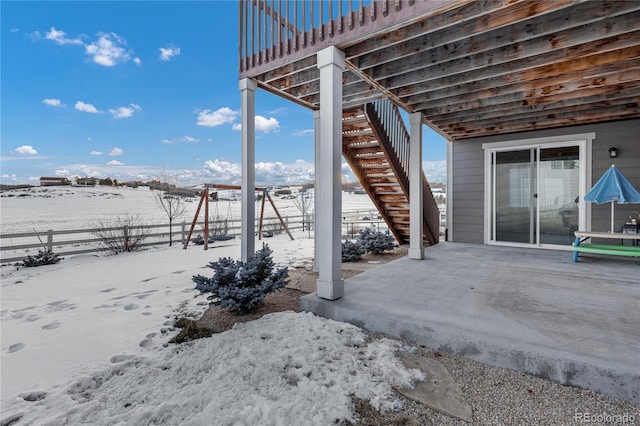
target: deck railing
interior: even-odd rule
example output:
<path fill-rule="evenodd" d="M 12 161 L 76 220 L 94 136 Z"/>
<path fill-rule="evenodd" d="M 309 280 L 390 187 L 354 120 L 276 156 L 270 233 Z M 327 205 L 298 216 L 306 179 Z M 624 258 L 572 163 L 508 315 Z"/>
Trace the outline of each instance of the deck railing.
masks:
<path fill-rule="evenodd" d="M 409 134 L 397 106 L 387 99 L 383 99 L 368 104 L 366 109 L 369 119 L 376 122 L 377 133 L 385 136 L 380 142 L 384 147 L 391 165 L 395 168 L 398 175 L 398 179 L 405 192 L 409 193 L 409 168 L 410 146 Z M 431 238 L 430 243 L 437 243 L 439 239 L 439 232 L 440 212 L 426 177 L 423 172 L 423 214 L 425 218 L 424 223 Z"/>
<path fill-rule="evenodd" d="M 241 78 L 254 76 L 262 72 L 310 55 L 326 47 L 354 41 L 380 30 L 411 19 L 441 6 L 450 0 L 260 0 L 239 0 L 239 69 Z"/>

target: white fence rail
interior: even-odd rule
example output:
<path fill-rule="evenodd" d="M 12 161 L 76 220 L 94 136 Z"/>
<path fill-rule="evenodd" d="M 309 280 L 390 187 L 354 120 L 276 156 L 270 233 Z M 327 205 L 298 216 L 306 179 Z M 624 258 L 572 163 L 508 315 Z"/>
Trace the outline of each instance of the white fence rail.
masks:
<path fill-rule="evenodd" d="M 109 251 L 103 244 L 103 238 L 96 233 L 116 233 L 123 230 L 123 226 L 63 230 L 50 230 L 9 233 L 0 234 L 0 264 L 5 264 L 22 260 L 40 250 L 52 251 L 60 256 Z M 162 224 L 131 226 L 127 228 L 134 230 L 144 228 L 146 235 L 140 247 L 162 245 L 169 245 L 170 233 L 174 244 L 184 244 L 190 227 L 189 222 L 174 223 L 171 233 L 168 223 Z M 343 212 L 343 235 L 347 238 L 354 238 L 360 228 L 373 227 L 377 229 L 386 229 L 386 224 L 380 220 L 376 210 L 355 210 Z M 215 230 L 224 229 L 227 236 L 239 236 L 241 232 L 241 219 L 226 219 L 209 221 L 209 230 Z M 303 215 L 285 217 L 285 222 L 290 230 L 307 230 L 313 218 L 308 218 L 303 221 Z M 281 231 L 281 226 L 276 217 L 264 217 L 263 232 L 270 231 L 277 233 Z M 191 238 L 203 233 L 204 221 L 197 222 Z"/>

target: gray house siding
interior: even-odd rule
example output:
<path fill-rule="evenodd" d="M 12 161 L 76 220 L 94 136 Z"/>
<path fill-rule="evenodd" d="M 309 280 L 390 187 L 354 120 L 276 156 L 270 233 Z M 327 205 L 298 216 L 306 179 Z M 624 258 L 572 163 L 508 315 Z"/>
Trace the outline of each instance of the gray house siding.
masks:
<path fill-rule="evenodd" d="M 453 176 L 447 178 L 452 180 L 451 185 L 453 196 L 451 200 L 451 206 L 452 212 L 447 212 L 447 222 L 452 223 L 453 231 L 450 239 L 454 241 L 478 243 L 483 243 L 484 229 L 484 156 L 481 143 L 470 143 L 466 142 L 453 142 Z"/>
<path fill-rule="evenodd" d="M 486 143 L 595 132 L 596 136 L 592 145 L 592 181 L 589 187 L 613 164 L 629 179 L 636 189 L 640 188 L 640 120 L 626 120 L 622 121 L 511 134 L 455 141 L 452 148 L 452 176 L 447 177 L 451 180 L 452 194 L 448 194 L 451 199 L 451 211 L 447 213 L 448 222 L 452 224 L 453 230 L 450 240 L 459 242 L 484 243 L 484 152 L 481 144 Z M 593 204 L 592 208 L 591 231 L 610 231 L 610 204 L 600 205 Z M 627 220 L 631 211 L 640 211 L 640 204 L 615 205 L 615 226 L 619 229 Z M 608 148 L 613 146 L 619 148 L 619 158 L 609 159 Z"/>

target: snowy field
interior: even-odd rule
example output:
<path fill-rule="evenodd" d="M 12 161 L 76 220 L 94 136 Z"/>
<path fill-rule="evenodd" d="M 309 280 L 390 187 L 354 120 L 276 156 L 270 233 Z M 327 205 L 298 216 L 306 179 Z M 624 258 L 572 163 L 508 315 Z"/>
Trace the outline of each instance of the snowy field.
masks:
<path fill-rule="evenodd" d="M 101 425 L 124 424 L 219 425 L 333 424 L 337 420 L 352 419 L 350 395 L 368 400 L 379 409 L 392 409 L 391 386 L 406 385 L 420 377 L 418 371 L 407 371 L 393 355 L 399 344 L 391 340 L 366 341 L 364 333 L 356 327 L 301 313 L 277 313 L 199 341 L 175 346 L 166 342 L 177 333 L 172 326 L 176 316 L 199 316 L 207 307 L 206 299 L 193 289 L 192 275 L 209 273 L 206 263 L 224 256 L 240 257 L 240 240 L 214 244 L 207 252 L 200 246 L 162 248 L 114 256 L 80 255 L 66 258 L 57 264 L 32 268 L 3 267 L 1 271 L 1 383 L 2 425 L 18 418 L 16 425 Z M 121 196 L 69 197 L 2 199 L 2 219 L 20 228 L 17 211 L 26 222 L 49 226 L 28 213 L 46 210 L 57 224 L 78 221 L 97 208 L 115 214 L 158 210 L 145 190 L 81 188 L 82 191 L 132 193 L 144 196 Z M 312 263 L 313 240 L 298 232 L 293 242 L 283 234 L 267 240 L 280 267 Z M 33 207 L 15 206 L 26 201 Z"/>
<path fill-rule="evenodd" d="M 145 187 L 134 188 L 122 187 L 37 187 L 26 190 L 17 190 L 0 193 L 0 220 L 3 233 L 42 231 L 50 229 L 55 230 L 90 228 L 101 222 L 108 223 L 118 216 L 138 215 L 149 224 L 168 223 L 168 219 L 155 201 L 156 193 Z M 219 191 L 220 197 L 238 199 L 234 201 L 219 201 L 210 203 L 210 215 L 212 219 L 217 216 L 223 219 L 240 218 L 240 211 L 239 191 L 227 191 Z M 374 206 L 367 195 L 342 192 L 343 211 L 356 210 L 375 210 Z M 299 216 L 300 212 L 291 199 L 276 196 L 272 194 L 272 198 L 282 216 Z M 199 198 L 194 198 L 184 204 L 186 208 L 184 216 L 180 220 L 189 223 L 193 218 L 199 203 Z M 265 207 L 265 216 L 276 217 L 268 203 Z M 261 202 L 255 202 L 256 218 L 259 217 Z M 200 212 L 200 221 L 204 216 L 204 211 Z"/>

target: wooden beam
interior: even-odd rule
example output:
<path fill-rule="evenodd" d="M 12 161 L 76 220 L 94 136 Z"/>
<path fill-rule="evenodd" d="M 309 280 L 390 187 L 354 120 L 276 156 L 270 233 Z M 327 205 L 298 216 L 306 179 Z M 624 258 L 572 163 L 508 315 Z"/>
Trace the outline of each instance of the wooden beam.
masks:
<path fill-rule="evenodd" d="M 277 68 L 265 72 L 256 77 L 257 80 L 266 83 L 270 83 L 275 80 L 294 75 L 297 73 L 302 72 L 311 68 L 316 68 L 316 54 L 310 54 L 310 56 L 285 64 Z"/>
<path fill-rule="evenodd" d="M 573 43 L 559 48 L 554 47 L 553 43 L 549 42 L 547 49 L 534 55 L 530 55 L 527 50 L 515 52 L 501 49 L 500 56 L 494 56 L 487 53 L 475 55 L 467 59 L 459 59 L 443 64 L 428 66 L 387 79 L 381 82 L 391 91 L 398 90 L 397 94 L 402 97 L 414 95 L 426 90 L 434 85 L 446 85 L 461 84 L 476 80 L 480 80 L 501 75 L 506 75 L 535 67 L 560 63 L 592 54 L 612 51 L 640 45 L 637 23 L 633 22 L 634 30 L 628 32 L 616 33 L 612 36 L 593 38 L 587 41 Z M 374 74 L 373 77 L 378 80 L 379 76 Z"/>
<path fill-rule="evenodd" d="M 563 117 L 576 117 L 579 121 L 583 114 L 593 111 L 611 111 L 613 114 L 611 120 L 619 113 L 626 113 L 634 109 L 640 112 L 637 105 L 640 105 L 640 87 L 634 93 L 627 97 L 617 97 L 613 99 L 595 101 L 588 103 L 578 103 L 574 105 L 557 107 L 554 103 L 549 104 L 549 109 L 539 108 L 525 108 L 516 110 L 505 108 L 502 115 L 489 116 L 481 118 L 474 114 L 468 115 L 464 113 L 460 115 L 460 120 L 448 124 L 440 123 L 443 128 L 455 131 L 459 129 L 471 130 L 484 129 L 495 126 L 499 124 L 505 126 L 511 123 L 530 122 L 535 122 L 548 120 L 552 120 Z"/>
<path fill-rule="evenodd" d="M 450 135 L 456 140 L 467 138 L 509 133 L 528 131 L 561 127 L 583 124 L 596 123 L 626 119 L 634 119 L 640 117 L 640 108 L 630 108 L 627 112 L 620 113 L 619 108 L 617 106 L 609 108 L 595 111 L 593 110 L 587 111 L 578 116 L 572 113 L 559 117 L 539 121 L 519 122 L 506 124 L 496 123 L 494 126 L 482 129 L 470 129 L 458 128 L 449 131 Z"/>
<path fill-rule="evenodd" d="M 630 44 L 630 46 L 608 51 L 597 52 L 591 52 L 587 55 L 579 56 L 564 52 L 570 57 L 563 61 L 559 59 L 549 64 L 532 64 L 526 65 L 522 63 L 512 69 L 500 69 L 494 70 L 494 75 L 502 75 L 506 80 L 514 83 L 530 81 L 557 75 L 579 71 L 618 62 L 623 62 L 629 59 L 634 59 L 640 56 L 640 31 L 636 31 L 632 36 L 638 40 L 636 45 L 626 39 L 623 44 Z M 477 79 L 481 80 L 486 76 L 486 72 L 480 73 L 476 71 L 446 78 L 440 84 L 445 85 L 454 85 Z M 452 112 L 479 106 L 480 100 L 476 100 L 454 106 L 448 105 L 435 108 L 429 111 L 434 114 Z M 612 45 L 617 45 L 616 41 L 612 41 Z M 427 106 L 423 111 L 431 109 Z M 482 100 L 487 103 L 492 100 Z"/>
<path fill-rule="evenodd" d="M 497 13 L 505 8 L 511 11 L 516 7 L 521 7 L 531 3 L 526 1 L 516 2 L 484 0 L 468 2 L 442 11 L 437 14 L 426 15 L 414 23 L 394 30 L 384 32 L 360 43 L 345 47 L 345 53 L 349 59 L 374 52 L 379 49 L 390 47 L 408 40 L 447 28 L 477 23 L 486 27 L 490 25 L 488 16 L 498 17 L 490 13 Z M 564 5 L 571 2 L 563 0 Z"/>
<path fill-rule="evenodd" d="M 566 20 L 566 16 L 587 17 L 591 21 L 602 18 L 603 13 L 616 12 L 609 9 L 601 2 L 594 2 L 576 5 L 570 1 L 559 2 L 549 1 L 535 4 L 539 9 L 531 11 L 531 2 L 516 2 L 494 10 L 489 6 L 485 6 L 485 14 L 476 20 L 462 22 L 454 21 L 450 25 L 436 31 L 430 22 L 425 22 L 421 28 L 423 32 L 412 39 L 404 39 L 401 43 L 368 53 L 353 60 L 361 69 L 404 68 L 395 66 L 395 62 L 402 62 L 405 58 L 412 57 L 412 62 L 433 64 L 467 56 L 491 48 L 506 46 L 526 40 L 584 24 L 577 19 Z M 433 52 L 441 52 L 441 56 L 435 56 Z"/>
<path fill-rule="evenodd" d="M 512 76 L 500 76 L 483 80 L 479 80 L 460 85 L 450 86 L 413 96 L 407 102 L 420 110 L 480 99 L 491 98 L 505 94 L 518 92 L 546 94 L 552 88 L 562 88 L 569 91 L 573 88 L 612 82 L 620 83 L 637 79 L 636 71 L 640 66 L 640 58 L 633 58 L 622 61 L 617 61 L 571 72 L 567 72 L 556 75 L 547 76 L 539 79 L 514 81 Z"/>
<path fill-rule="evenodd" d="M 608 100 L 613 101 L 617 98 L 623 98 L 633 96 L 640 90 L 640 80 L 619 83 L 615 82 L 603 82 L 599 85 L 572 89 L 567 94 L 563 91 L 554 92 L 550 90 L 548 94 L 535 97 L 526 97 L 522 93 L 520 99 L 510 102 L 497 103 L 491 102 L 486 105 L 467 110 L 460 110 L 440 115 L 432 114 L 428 116 L 442 125 L 446 125 L 460 121 L 461 114 L 476 120 L 503 116 L 514 113 L 518 113 L 523 110 L 532 111 L 545 111 L 575 106 Z M 640 69 L 637 73 L 640 77 Z"/>
<path fill-rule="evenodd" d="M 603 64 L 611 63 L 617 60 L 623 61 L 629 58 L 635 58 L 640 56 L 640 45 L 633 48 L 623 49 L 618 51 L 596 54 L 581 58 L 571 60 L 561 64 L 555 64 L 531 69 L 511 75 L 515 80 L 526 81 L 531 81 L 540 76 L 557 75 L 561 73 L 588 69 Z M 450 104 L 433 108 L 428 107 L 422 110 L 427 117 L 475 108 L 489 105 L 521 100 L 534 99 L 537 93 L 544 94 L 536 91 L 523 93 L 509 93 L 497 96 Z M 572 86 L 569 91 L 566 91 L 566 98 L 573 97 L 572 92 L 576 90 L 580 89 L 579 84 L 582 83 L 586 86 L 591 82 L 596 83 L 592 86 L 597 87 L 602 80 L 599 79 L 595 80 L 586 80 L 577 84 L 571 83 L 564 83 L 568 86 Z M 527 93 L 532 95 L 527 97 Z M 553 90 L 549 88 L 546 90 Z"/>
<path fill-rule="evenodd" d="M 313 110 L 318 109 L 318 105 L 308 102 L 304 99 L 283 91 L 281 91 L 274 87 L 267 84 L 262 83 L 258 81 L 257 84 L 259 87 L 271 93 L 284 98 L 299 105 Z"/>

